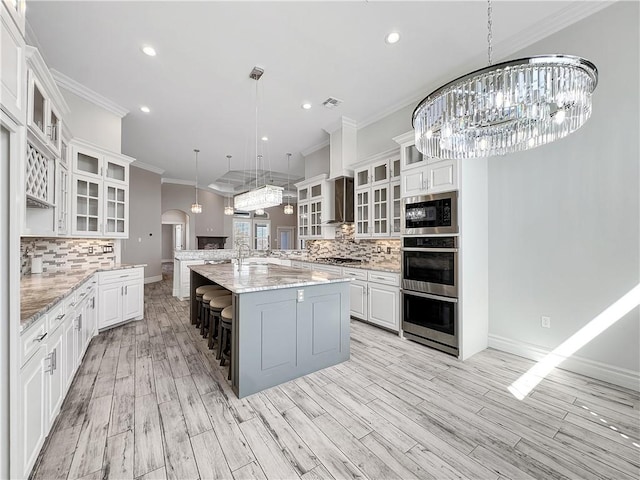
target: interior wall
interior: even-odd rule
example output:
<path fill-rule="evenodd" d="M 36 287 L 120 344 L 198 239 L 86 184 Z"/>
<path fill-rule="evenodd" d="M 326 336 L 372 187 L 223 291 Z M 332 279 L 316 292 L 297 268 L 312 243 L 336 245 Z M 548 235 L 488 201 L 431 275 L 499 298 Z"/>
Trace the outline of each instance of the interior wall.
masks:
<path fill-rule="evenodd" d="M 278 249 L 277 227 L 293 227 L 294 235 L 293 243 L 294 249 L 297 244 L 297 216 L 295 212 L 297 212 L 297 204 L 291 203 L 294 208 L 294 214 L 290 215 L 284 215 L 284 204 L 282 205 L 265 209 L 268 214 L 271 221 L 271 249 Z"/>
<path fill-rule="evenodd" d="M 173 259 L 174 241 L 173 234 L 174 224 L 162 224 L 162 260 L 168 260 Z"/>
<path fill-rule="evenodd" d="M 639 6 L 638 2 L 618 2 L 596 14 L 518 53 L 514 57 L 553 52 L 580 55 L 594 62 L 599 71 L 599 83 L 594 93 L 592 118 L 578 131 L 563 140 L 526 152 L 489 159 L 489 260 L 490 336 L 518 345 L 528 345 L 546 350 L 555 348 L 639 283 L 640 274 L 639 147 L 638 143 L 640 91 Z M 600 365 L 625 373 L 637 384 L 640 361 L 640 315 L 637 307 L 577 352 L 578 363 Z M 551 316 L 551 328 L 541 328 L 541 315 Z"/>
<path fill-rule="evenodd" d="M 129 215 L 129 238 L 121 241 L 121 262 L 131 264 L 148 264 L 145 268 L 145 279 L 161 277 L 162 244 L 161 225 L 161 190 L 160 175 L 143 169 L 132 166 L 130 170 L 129 199 L 130 204 Z"/>
<path fill-rule="evenodd" d="M 357 135 L 357 161 L 361 161 L 366 159 L 373 155 L 399 147 L 397 143 L 392 138 L 412 130 L 411 117 L 414 109 L 416 105 L 411 104 L 369 125 L 358 130 Z"/>
<path fill-rule="evenodd" d="M 117 153 L 121 153 L 121 118 L 86 100 L 76 95 L 61 87 L 60 90 L 69 107 L 70 113 L 64 117 L 64 120 L 72 132 L 73 136 L 95 144 L 109 150 Z"/>
<path fill-rule="evenodd" d="M 304 157 L 305 167 L 305 179 L 311 178 L 317 175 L 324 174 L 329 174 L 330 160 L 330 146 L 328 145 Z"/>

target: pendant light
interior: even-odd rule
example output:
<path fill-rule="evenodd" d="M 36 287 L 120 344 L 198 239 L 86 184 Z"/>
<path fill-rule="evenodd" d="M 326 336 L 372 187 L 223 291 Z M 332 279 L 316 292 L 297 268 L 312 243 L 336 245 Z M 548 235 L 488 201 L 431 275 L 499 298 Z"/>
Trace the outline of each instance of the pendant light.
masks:
<path fill-rule="evenodd" d="M 290 187 L 290 161 L 291 153 L 287 153 L 287 205 L 284 206 L 284 213 L 285 215 L 289 215 L 293 214 L 294 210 L 292 205 L 290 205 L 290 195 L 289 191 Z"/>
<path fill-rule="evenodd" d="M 598 73 L 594 64 L 581 57 L 556 54 L 529 57 L 492 65 L 492 0 L 488 0 L 488 66 L 470 73 L 441 86 L 421 101 L 413 112 L 412 121 L 415 131 L 415 145 L 420 152 L 429 158 L 456 159 L 501 155 L 531 149 L 565 137 L 579 128 L 590 118 L 592 107 L 592 94 L 597 85 Z"/>
<path fill-rule="evenodd" d="M 258 166 L 262 156 L 258 154 L 258 81 L 265 71 L 258 67 L 254 67 L 250 74 L 250 78 L 256 81 L 256 98 L 255 121 L 255 141 L 256 163 L 256 184 L 255 188 L 239 195 L 234 198 L 234 207 L 239 210 L 254 211 L 258 215 L 264 215 L 264 208 L 280 205 L 282 201 L 283 188 L 273 185 L 266 184 L 258 188 Z"/>
<path fill-rule="evenodd" d="M 195 155 L 196 174 L 195 179 L 195 202 L 191 206 L 191 213 L 198 214 L 202 213 L 202 205 L 198 203 L 198 157 L 199 149 L 194 149 Z"/>
<path fill-rule="evenodd" d="M 231 198 L 228 193 L 225 199 L 224 215 L 225 215 L 229 216 L 234 215 L 234 209 L 231 203 Z M 228 163 L 228 176 L 231 170 L 230 167 L 230 161 L 232 157 L 231 155 L 227 155 Z M 229 176 L 227 180 L 228 186 L 228 190 L 232 189 L 231 188 L 230 185 L 230 181 Z"/>

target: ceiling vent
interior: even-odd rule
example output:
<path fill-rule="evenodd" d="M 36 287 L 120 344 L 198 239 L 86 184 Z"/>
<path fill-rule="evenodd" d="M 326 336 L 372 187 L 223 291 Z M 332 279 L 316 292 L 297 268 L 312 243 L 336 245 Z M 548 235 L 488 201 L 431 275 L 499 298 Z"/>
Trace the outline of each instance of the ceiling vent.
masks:
<path fill-rule="evenodd" d="M 250 78 L 256 80 L 256 81 L 260 79 L 264 72 L 264 69 L 263 69 L 259 67 L 255 66 L 250 73 Z"/>
<path fill-rule="evenodd" d="M 329 109 L 333 109 L 343 103 L 343 101 L 333 97 L 330 97 L 321 104 L 325 107 Z"/>

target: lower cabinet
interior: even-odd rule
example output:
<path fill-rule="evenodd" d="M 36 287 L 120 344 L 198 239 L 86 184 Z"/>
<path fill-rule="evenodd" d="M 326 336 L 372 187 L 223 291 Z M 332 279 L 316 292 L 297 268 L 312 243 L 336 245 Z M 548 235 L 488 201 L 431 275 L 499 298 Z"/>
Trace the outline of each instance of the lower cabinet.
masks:
<path fill-rule="evenodd" d="M 344 267 L 343 274 L 354 278 L 350 286 L 351 316 L 394 331 L 399 331 L 400 325 L 400 314 L 399 305 L 400 295 L 399 282 L 399 274 L 387 272 L 371 271 Z"/>
<path fill-rule="evenodd" d="M 60 325 L 50 336 L 47 340 L 47 347 L 48 353 L 45 358 L 45 373 L 47 388 L 47 396 L 46 400 L 47 410 L 47 418 L 51 424 L 59 412 L 66 392 L 66 384 L 64 376 L 63 360 L 62 357 L 64 353 L 64 328 Z"/>
<path fill-rule="evenodd" d="M 369 314 L 368 318 L 370 322 L 375 324 L 395 331 L 399 331 L 399 287 L 391 286 L 369 282 L 368 291 L 368 310 Z"/>
<path fill-rule="evenodd" d="M 45 372 L 45 359 L 47 355 L 46 345 L 38 348 L 36 352 L 24 365 L 21 370 L 20 401 L 21 410 L 20 415 L 20 428 L 18 433 L 20 440 L 22 478 L 27 478 L 34 463 L 48 431 L 46 423 L 47 399 Z"/>
<path fill-rule="evenodd" d="M 184 299 L 190 296 L 190 272 L 189 266 L 194 265 L 203 265 L 206 260 L 174 260 L 174 274 L 173 295 L 180 299 Z"/>
<path fill-rule="evenodd" d="M 143 268 L 139 267 L 98 273 L 98 330 L 113 326 L 128 320 L 143 318 L 144 286 Z"/>

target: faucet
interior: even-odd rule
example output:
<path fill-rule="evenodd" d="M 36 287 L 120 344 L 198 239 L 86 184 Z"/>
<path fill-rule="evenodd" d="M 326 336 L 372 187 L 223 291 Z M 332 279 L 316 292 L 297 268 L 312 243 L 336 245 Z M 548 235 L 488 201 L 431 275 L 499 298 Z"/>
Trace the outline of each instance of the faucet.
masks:
<path fill-rule="evenodd" d="M 242 264 L 244 258 L 242 254 L 243 250 L 243 247 L 245 247 L 247 256 L 250 254 L 250 246 L 246 243 L 238 243 L 237 246 L 238 250 L 238 254 L 237 258 L 238 262 L 238 270 L 240 271 Z"/>

